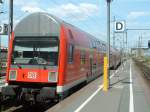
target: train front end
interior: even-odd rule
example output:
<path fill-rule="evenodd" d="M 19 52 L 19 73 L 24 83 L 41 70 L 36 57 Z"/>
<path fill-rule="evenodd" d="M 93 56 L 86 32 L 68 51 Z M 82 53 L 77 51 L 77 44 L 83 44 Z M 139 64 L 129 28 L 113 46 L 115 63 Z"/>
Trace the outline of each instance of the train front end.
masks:
<path fill-rule="evenodd" d="M 19 100 L 21 101 L 30 102 L 39 102 L 44 101 L 48 99 L 51 99 L 56 98 L 56 91 L 58 80 L 58 66 L 59 44 L 59 35 L 60 37 L 59 31 L 60 33 L 59 23 L 51 16 L 47 14 L 43 13 L 35 13 L 28 16 L 19 22 L 15 28 L 14 32 L 11 38 L 9 50 L 7 74 L 7 78 L 8 86 L 2 88 L 2 94 L 5 96 L 13 96 Z"/>

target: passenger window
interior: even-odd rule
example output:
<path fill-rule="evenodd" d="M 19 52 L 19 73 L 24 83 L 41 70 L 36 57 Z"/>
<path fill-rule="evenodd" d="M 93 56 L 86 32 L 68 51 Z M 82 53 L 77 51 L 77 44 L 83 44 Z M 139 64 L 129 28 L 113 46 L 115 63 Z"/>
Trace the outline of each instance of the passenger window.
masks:
<path fill-rule="evenodd" d="M 70 38 L 74 39 L 72 38 L 74 38 L 72 33 L 70 29 L 69 31 L 69 34 Z"/>
<path fill-rule="evenodd" d="M 71 63 L 73 62 L 74 49 L 74 46 L 70 44 L 68 48 L 68 62 Z"/>
<path fill-rule="evenodd" d="M 86 64 L 86 52 L 85 51 L 81 51 L 80 56 L 81 64 Z"/>

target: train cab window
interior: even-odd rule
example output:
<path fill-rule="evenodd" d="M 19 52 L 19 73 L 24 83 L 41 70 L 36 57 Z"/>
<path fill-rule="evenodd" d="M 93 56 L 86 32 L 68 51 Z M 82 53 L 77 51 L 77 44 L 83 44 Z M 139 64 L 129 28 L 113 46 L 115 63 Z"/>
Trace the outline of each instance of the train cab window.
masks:
<path fill-rule="evenodd" d="M 51 37 L 15 37 L 13 49 L 12 54 L 12 64 L 35 65 L 40 65 L 53 66 L 57 66 L 58 64 L 58 45 L 59 47 L 58 37 L 53 36 Z"/>
<path fill-rule="evenodd" d="M 69 43 L 68 52 L 68 62 L 71 63 L 73 62 L 74 49 L 74 45 L 70 44 Z"/>

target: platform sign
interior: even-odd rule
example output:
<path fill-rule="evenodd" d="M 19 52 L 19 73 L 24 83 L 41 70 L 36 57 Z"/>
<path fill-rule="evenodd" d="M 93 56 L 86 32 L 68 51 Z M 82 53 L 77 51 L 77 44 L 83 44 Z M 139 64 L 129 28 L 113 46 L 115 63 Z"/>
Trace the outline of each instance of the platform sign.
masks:
<path fill-rule="evenodd" d="M 115 21 L 115 26 L 114 24 L 115 30 L 116 33 L 121 33 L 125 31 L 126 30 L 126 26 L 125 21 Z"/>
<path fill-rule="evenodd" d="M 0 35 L 7 35 L 8 33 L 8 25 L 7 24 L 3 24 L 1 25 L 0 26 Z"/>

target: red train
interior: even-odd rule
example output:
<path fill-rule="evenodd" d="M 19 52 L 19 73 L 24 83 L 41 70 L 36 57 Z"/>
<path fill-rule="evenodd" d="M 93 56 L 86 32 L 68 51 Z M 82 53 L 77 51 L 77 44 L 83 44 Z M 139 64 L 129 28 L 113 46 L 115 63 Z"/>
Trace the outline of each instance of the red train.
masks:
<path fill-rule="evenodd" d="M 12 35 L 9 46 L 9 51 L 7 73 L 7 78 L 8 86 L 1 89 L 4 96 L 16 96 L 17 99 L 23 101 L 29 101 L 40 102 L 44 101 L 48 99 L 63 98 L 68 93 L 70 89 L 84 82 L 88 82 L 99 76 L 99 75 L 103 73 L 103 58 L 106 53 L 106 44 L 102 41 L 79 29 L 63 21 L 52 15 L 45 13 L 33 13 L 22 20 L 17 24 Z M 111 67 L 115 68 L 119 65 L 120 61 L 120 53 L 115 49 L 111 47 L 111 58 L 110 63 Z"/>

